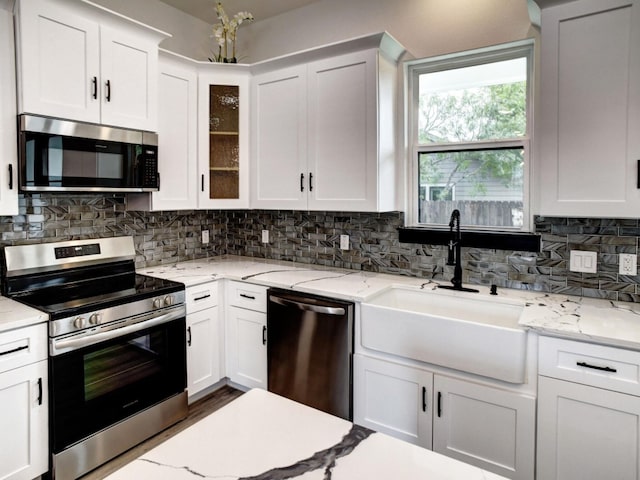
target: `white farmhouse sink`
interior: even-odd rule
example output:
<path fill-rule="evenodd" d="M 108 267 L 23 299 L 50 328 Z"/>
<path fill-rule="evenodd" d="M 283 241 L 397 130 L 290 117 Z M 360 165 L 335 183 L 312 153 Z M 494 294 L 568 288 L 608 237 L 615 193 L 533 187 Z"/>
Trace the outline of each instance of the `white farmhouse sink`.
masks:
<path fill-rule="evenodd" d="M 439 291 L 423 291 L 397 287 L 387 290 L 362 304 L 361 315 L 361 336 L 363 347 L 374 350 L 497 379 L 512 383 L 525 383 L 527 331 L 517 325 L 523 308 L 522 304 L 500 299 Z"/>

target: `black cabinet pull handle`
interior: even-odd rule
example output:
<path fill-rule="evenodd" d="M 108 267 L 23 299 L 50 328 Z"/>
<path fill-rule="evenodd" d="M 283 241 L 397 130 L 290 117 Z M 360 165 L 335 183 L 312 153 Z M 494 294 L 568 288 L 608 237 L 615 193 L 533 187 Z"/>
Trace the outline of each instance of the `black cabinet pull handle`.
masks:
<path fill-rule="evenodd" d="M 204 192 L 204 187 L 205 177 L 203 173 L 201 176 L 201 191 Z"/>
<path fill-rule="evenodd" d="M 1 352 L 0 351 L 0 356 L 8 355 L 20 351 L 28 349 L 28 345 L 24 345 L 13 349 Z"/>
<path fill-rule="evenodd" d="M 442 409 L 442 393 L 440 392 L 438 392 L 437 397 L 437 416 L 440 417 L 441 417 Z"/>
<path fill-rule="evenodd" d="M 313 191 L 313 175 L 310 171 L 309 176 L 309 190 L 310 192 Z"/>
<path fill-rule="evenodd" d="M 253 300 L 257 299 L 253 296 L 241 293 L 240 296 L 241 297 L 252 300 Z"/>
<path fill-rule="evenodd" d="M 212 297 L 211 296 L 210 294 L 205 294 L 205 295 L 195 298 L 194 297 L 194 301 L 198 301 L 208 298 Z"/>
<path fill-rule="evenodd" d="M 159 191 L 160 189 L 160 174 L 158 171 L 156 175 L 157 181 L 157 187 Z"/>
<path fill-rule="evenodd" d="M 109 102 L 111 101 L 111 85 L 110 80 L 107 80 L 106 83 L 106 101 Z"/>
<path fill-rule="evenodd" d="M 423 412 L 426 412 L 427 406 L 426 394 L 427 392 L 426 387 L 422 387 L 422 408 Z"/>
<path fill-rule="evenodd" d="M 8 165 L 9 184 L 9 189 L 12 190 L 13 188 L 13 165 L 11 164 Z"/>
<path fill-rule="evenodd" d="M 585 362 L 576 362 L 576 365 L 582 367 L 593 369 L 601 371 L 616 373 L 617 369 L 606 366 L 604 367 L 602 366 L 592 365 Z"/>
<path fill-rule="evenodd" d="M 92 88 L 93 86 L 92 95 L 93 99 L 97 99 L 98 91 L 98 80 L 96 76 L 95 75 L 92 79 Z"/>
<path fill-rule="evenodd" d="M 43 384 L 41 376 L 38 380 L 38 405 L 42 405 L 43 401 Z"/>
<path fill-rule="evenodd" d="M 304 175 L 302 172 L 300 175 L 300 191 L 303 192 L 304 190 Z"/>
<path fill-rule="evenodd" d="M 263 326 L 262 337 L 262 341 L 263 345 L 266 345 L 267 339 L 266 332 L 267 334 L 267 327 L 265 326 Z"/>
<path fill-rule="evenodd" d="M 187 345 L 191 347 L 192 341 L 191 327 L 187 327 Z"/>

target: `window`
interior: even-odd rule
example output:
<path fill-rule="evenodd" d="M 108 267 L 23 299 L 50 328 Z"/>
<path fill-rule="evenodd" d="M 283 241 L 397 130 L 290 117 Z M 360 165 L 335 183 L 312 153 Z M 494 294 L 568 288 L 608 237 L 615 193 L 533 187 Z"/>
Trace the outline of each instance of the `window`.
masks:
<path fill-rule="evenodd" d="M 528 226 L 528 161 L 530 136 L 529 114 L 532 47 L 531 42 L 522 42 L 516 45 L 505 46 L 411 62 L 408 66 L 410 126 L 409 138 L 412 143 L 412 168 L 409 203 L 412 208 L 407 220 L 414 225 L 447 226 L 453 209 L 460 210 L 463 225 L 477 228 L 501 230 L 526 230 Z"/>

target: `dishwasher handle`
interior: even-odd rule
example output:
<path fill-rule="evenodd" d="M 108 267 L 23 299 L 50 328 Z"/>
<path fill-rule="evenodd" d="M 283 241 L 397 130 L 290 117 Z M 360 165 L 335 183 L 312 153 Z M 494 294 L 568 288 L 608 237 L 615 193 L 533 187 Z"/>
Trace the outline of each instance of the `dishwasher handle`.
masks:
<path fill-rule="evenodd" d="M 344 316 L 346 312 L 344 308 L 340 307 L 335 307 L 311 304 L 303 302 L 270 295 L 270 301 L 271 301 L 282 306 L 294 306 L 301 310 L 330 315 Z"/>

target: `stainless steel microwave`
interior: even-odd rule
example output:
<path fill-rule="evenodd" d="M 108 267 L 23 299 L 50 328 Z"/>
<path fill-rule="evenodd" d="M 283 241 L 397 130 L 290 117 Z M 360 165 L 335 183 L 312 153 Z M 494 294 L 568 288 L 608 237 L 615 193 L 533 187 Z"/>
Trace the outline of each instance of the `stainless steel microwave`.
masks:
<path fill-rule="evenodd" d="M 20 190 L 26 192 L 146 192 L 159 190 L 157 134 L 148 132 L 117 128 L 32 115 L 19 115 L 19 178 Z"/>

